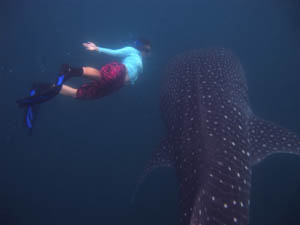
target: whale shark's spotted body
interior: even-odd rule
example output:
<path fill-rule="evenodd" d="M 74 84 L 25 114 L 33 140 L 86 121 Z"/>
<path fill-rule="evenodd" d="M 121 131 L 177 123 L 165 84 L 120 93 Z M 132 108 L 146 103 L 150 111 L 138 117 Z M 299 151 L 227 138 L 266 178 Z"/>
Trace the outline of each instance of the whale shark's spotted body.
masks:
<path fill-rule="evenodd" d="M 154 153 L 146 168 L 142 179 L 156 167 L 165 166 L 174 166 L 180 187 L 180 207 L 181 211 L 180 224 L 187 225 L 230 225 L 234 224 L 247 225 L 249 220 L 249 214 L 251 179 L 251 169 L 253 165 L 259 162 L 269 155 L 278 152 L 300 153 L 300 139 L 294 134 L 269 122 L 263 120 L 254 115 L 249 105 L 246 80 L 243 69 L 238 59 L 231 51 L 224 49 L 204 49 L 181 54 L 174 58 L 168 66 L 161 97 L 161 109 L 163 118 L 167 128 L 167 136 Z"/>

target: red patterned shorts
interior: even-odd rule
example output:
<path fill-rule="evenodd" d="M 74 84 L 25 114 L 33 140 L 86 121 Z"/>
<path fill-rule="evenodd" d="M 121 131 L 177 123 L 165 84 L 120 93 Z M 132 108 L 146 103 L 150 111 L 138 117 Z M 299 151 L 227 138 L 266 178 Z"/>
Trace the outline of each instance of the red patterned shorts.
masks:
<path fill-rule="evenodd" d="M 97 99 L 110 94 L 124 86 L 125 83 L 126 69 L 125 65 L 117 62 L 113 62 L 102 67 L 100 70 L 101 77 L 99 81 L 94 81 L 90 83 L 81 85 L 76 94 L 76 99 L 88 100 L 93 99 Z"/>

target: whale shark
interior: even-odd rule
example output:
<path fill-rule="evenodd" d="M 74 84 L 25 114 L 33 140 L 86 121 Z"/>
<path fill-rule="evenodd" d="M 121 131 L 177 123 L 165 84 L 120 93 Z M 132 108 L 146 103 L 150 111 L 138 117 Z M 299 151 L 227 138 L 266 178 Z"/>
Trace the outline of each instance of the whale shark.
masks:
<path fill-rule="evenodd" d="M 248 95 L 248 88 L 244 69 L 239 59 L 231 50 L 223 48 L 209 48 L 187 51 L 174 57 L 167 66 L 161 89 L 160 107 L 162 116 L 166 129 L 166 135 L 158 146 L 153 152 L 138 182 L 138 186 L 144 181 L 148 174 L 158 167 L 173 167 L 178 181 L 179 189 L 180 224 L 185 225 L 231 225 L 236 224 L 245 225 L 249 223 L 251 180 L 253 166 L 259 163 L 272 154 L 281 153 L 300 154 L 300 137 L 284 128 L 256 116 L 250 106 Z"/>

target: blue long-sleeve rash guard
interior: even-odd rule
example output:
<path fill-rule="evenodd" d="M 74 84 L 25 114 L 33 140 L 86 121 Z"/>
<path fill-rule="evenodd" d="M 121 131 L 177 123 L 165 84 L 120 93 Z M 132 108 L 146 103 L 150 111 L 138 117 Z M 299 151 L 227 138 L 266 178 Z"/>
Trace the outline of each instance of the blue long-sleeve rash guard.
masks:
<path fill-rule="evenodd" d="M 132 47 L 126 47 L 119 49 L 115 50 L 99 47 L 98 50 L 100 53 L 104 53 L 110 55 L 119 57 L 123 58 L 122 63 L 126 66 L 131 84 L 134 84 L 140 74 L 142 73 L 143 69 L 142 57 L 140 51 Z"/>

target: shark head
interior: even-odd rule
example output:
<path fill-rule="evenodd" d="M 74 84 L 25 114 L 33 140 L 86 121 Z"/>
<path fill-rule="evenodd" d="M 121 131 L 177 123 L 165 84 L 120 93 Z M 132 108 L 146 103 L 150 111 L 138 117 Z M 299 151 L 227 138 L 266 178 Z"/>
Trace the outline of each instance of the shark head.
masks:
<path fill-rule="evenodd" d="M 139 183 L 154 169 L 161 166 L 174 167 L 179 182 L 180 206 L 181 212 L 180 223 L 186 225 L 199 225 L 234 224 L 247 225 L 249 220 L 249 214 L 252 166 L 271 154 L 282 152 L 300 154 L 300 140 L 298 136 L 270 122 L 260 119 L 252 112 L 248 98 L 248 89 L 243 68 L 238 58 L 229 50 L 219 48 L 190 51 L 176 56 L 168 65 L 162 88 L 161 101 L 161 110 L 163 119 L 167 128 L 166 137 L 154 152 L 145 169 Z"/>

